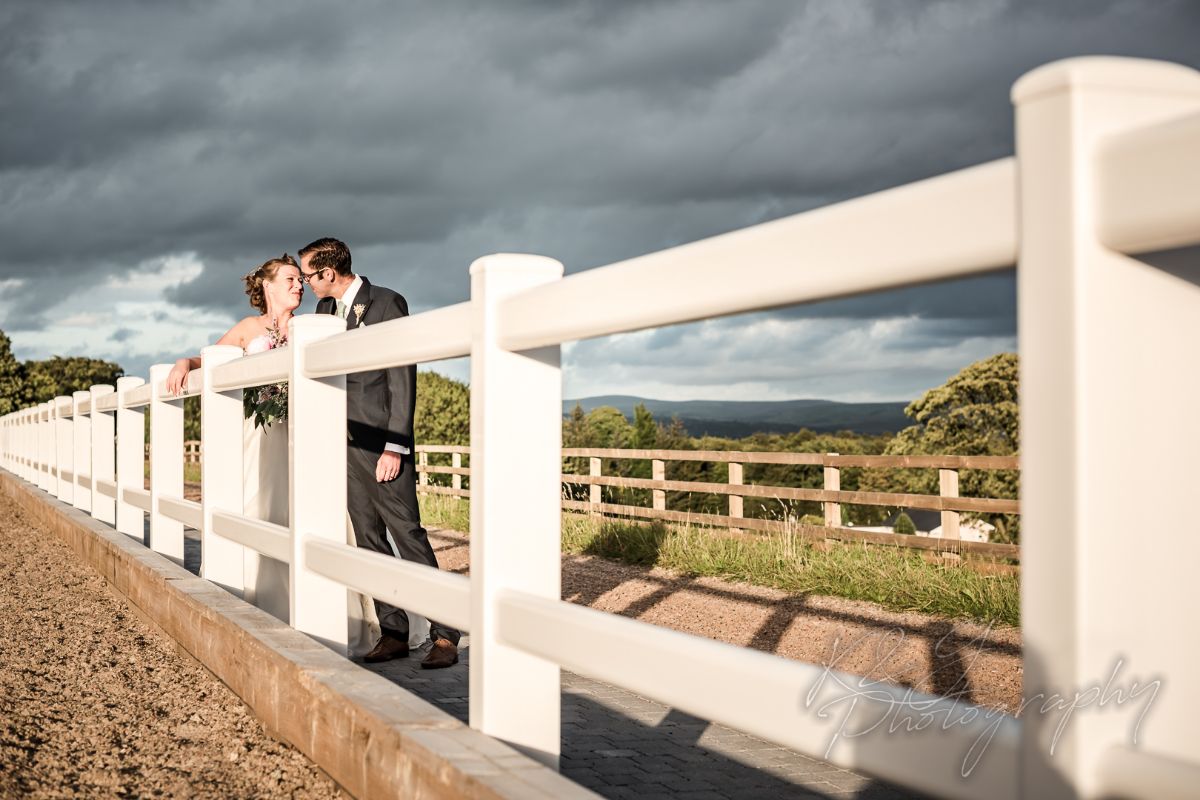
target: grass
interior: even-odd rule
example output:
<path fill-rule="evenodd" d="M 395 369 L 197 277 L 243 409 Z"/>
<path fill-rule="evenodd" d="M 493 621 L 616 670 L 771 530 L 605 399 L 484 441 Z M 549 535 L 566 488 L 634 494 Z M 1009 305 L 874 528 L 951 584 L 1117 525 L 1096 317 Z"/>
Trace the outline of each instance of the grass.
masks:
<path fill-rule="evenodd" d="M 201 479 L 200 464 L 194 463 L 184 463 L 184 481 L 187 483 L 199 483 Z M 144 463 L 144 474 L 148 479 L 150 472 L 150 466 L 148 461 Z"/>
<path fill-rule="evenodd" d="M 562 544 L 563 552 L 594 555 L 640 566 L 659 566 L 692 576 L 709 576 L 780 589 L 792 593 L 808 593 L 871 601 L 895 611 L 911 611 L 1019 626 L 1019 578 L 1014 575 L 985 575 L 963 565 L 928 562 L 917 551 L 856 543 L 815 544 L 790 532 L 764 535 L 760 538 L 728 538 L 706 528 L 690 525 L 668 525 L 658 521 L 646 523 L 563 513 Z M 429 495 L 420 497 L 422 518 L 429 524 L 469 532 L 468 503 L 450 496 Z"/>

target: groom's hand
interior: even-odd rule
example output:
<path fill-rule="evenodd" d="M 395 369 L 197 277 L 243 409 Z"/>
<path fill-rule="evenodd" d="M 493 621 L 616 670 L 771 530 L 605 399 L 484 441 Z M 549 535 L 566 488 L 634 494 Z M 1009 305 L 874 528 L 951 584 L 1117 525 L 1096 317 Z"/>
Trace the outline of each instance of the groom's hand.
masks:
<path fill-rule="evenodd" d="M 377 462 L 376 473 L 377 482 L 388 482 L 393 480 L 401 473 L 402 463 L 401 455 L 397 453 L 389 451 L 384 451 Z"/>

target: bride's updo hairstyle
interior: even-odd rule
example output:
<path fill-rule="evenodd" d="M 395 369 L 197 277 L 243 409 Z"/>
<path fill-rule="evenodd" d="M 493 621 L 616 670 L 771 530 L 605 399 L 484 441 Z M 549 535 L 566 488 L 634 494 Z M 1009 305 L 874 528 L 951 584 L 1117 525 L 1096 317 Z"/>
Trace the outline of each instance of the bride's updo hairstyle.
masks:
<path fill-rule="evenodd" d="M 264 314 L 268 312 L 265 298 L 264 283 L 274 278 L 281 266 L 289 266 L 299 268 L 297 262 L 285 252 L 282 256 L 269 260 L 246 275 L 244 279 L 246 286 L 245 292 L 249 297 L 250 306 Z"/>

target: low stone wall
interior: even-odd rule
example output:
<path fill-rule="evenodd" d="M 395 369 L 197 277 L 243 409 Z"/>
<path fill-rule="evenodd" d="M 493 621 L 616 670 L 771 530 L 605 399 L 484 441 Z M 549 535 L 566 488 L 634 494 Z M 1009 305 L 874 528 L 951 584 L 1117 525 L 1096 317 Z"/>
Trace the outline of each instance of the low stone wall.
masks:
<path fill-rule="evenodd" d="M 506 745 L 469 728 L 442 711 L 383 678 L 361 668 L 263 612 L 1 469 L 0 489 L 66 543 L 144 615 L 243 699 L 272 734 L 296 747 L 356 798 L 597 798 L 594 794 Z"/>

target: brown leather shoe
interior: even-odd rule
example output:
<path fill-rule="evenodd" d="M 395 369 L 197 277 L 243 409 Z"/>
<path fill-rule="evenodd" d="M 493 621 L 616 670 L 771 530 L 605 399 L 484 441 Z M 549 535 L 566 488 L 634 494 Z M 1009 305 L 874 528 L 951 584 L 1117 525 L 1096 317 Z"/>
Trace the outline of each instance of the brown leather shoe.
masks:
<path fill-rule="evenodd" d="M 434 642 L 432 647 L 421 663 L 422 669 L 433 669 L 450 667 L 458 662 L 458 650 L 456 645 L 444 638 L 440 638 Z"/>
<path fill-rule="evenodd" d="M 378 663 L 409 656 L 409 647 L 407 641 L 402 641 L 388 635 L 384 634 L 369 653 L 365 655 L 363 660 L 367 663 Z"/>

